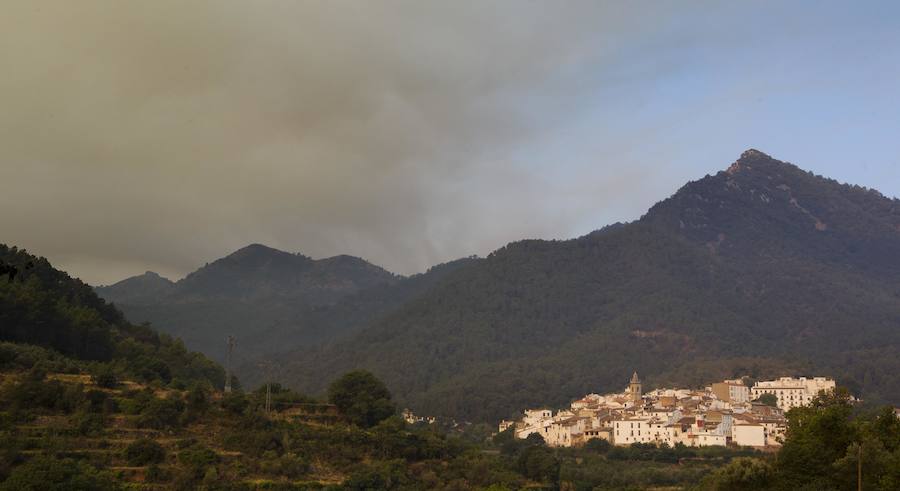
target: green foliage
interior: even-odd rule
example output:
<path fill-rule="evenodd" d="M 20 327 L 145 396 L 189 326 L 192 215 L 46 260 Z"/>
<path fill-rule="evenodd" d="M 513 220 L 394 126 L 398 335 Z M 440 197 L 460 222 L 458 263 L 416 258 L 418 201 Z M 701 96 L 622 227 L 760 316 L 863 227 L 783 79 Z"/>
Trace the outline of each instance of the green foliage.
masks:
<path fill-rule="evenodd" d="M 122 372 L 148 382 L 158 381 L 167 382 L 175 375 L 185 380 L 196 380 L 220 386 L 224 378 L 222 369 L 198 353 L 188 353 L 181 342 L 160 334 L 146 325 L 138 326 L 128 323 L 120 312 L 97 296 L 91 287 L 53 268 L 46 259 L 34 257 L 22 250 L 0 244 L 0 260 L 7 264 L 20 265 L 16 281 L 0 283 L 0 341 L 40 346 L 43 350 L 24 348 L 10 348 L 8 344 L 0 344 L 0 366 L 17 366 L 26 370 L 41 361 L 59 365 L 60 354 L 68 359 L 68 367 L 48 366 L 53 371 L 77 372 L 79 361 L 101 362 L 95 375 L 101 375 L 109 382 L 109 373 Z M 34 266 L 29 268 L 22 266 L 30 263 Z"/>
<path fill-rule="evenodd" d="M 247 396 L 239 392 L 233 392 L 224 395 L 221 402 L 222 408 L 231 413 L 241 415 L 247 408 L 249 403 Z"/>
<path fill-rule="evenodd" d="M 32 345 L 26 345 L 7 342 L 0 342 L 0 370 L 26 371 L 38 365 L 44 370 L 60 373 L 79 373 L 83 367 L 83 363 L 64 356 L 60 353 L 54 350 Z"/>
<path fill-rule="evenodd" d="M 145 480 L 151 483 L 155 483 L 165 481 L 169 479 L 170 477 L 169 473 L 162 469 L 159 465 L 150 463 L 147 468 L 145 475 Z"/>
<path fill-rule="evenodd" d="M 394 461 L 379 462 L 363 466 L 351 474 L 351 476 L 344 482 L 343 487 L 349 490 L 385 490 L 398 489 L 409 483 L 409 479 L 405 473 L 406 466 L 405 462 L 401 460 L 392 460 Z"/>
<path fill-rule="evenodd" d="M 554 485 L 559 482 L 560 468 L 560 462 L 556 457 L 554 451 L 544 446 L 538 445 L 534 445 L 526 448 L 522 451 L 517 460 L 517 469 L 525 476 L 536 481 L 548 483 Z"/>
<path fill-rule="evenodd" d="M 497 435 L 492 443 L 504 449 L 502 454 L 484 446 L 483 428 L 476 428 L 471 436 L 468 425 L 447 429 L 439 425 L 410 425 L 396 415 L 367 428 L 338 421 L 320 424 L 314 412 L 306 413 L 316 423 L 303 422 L 304 413 L 268 415 L 246 404 L 259 405 L 259 394 L 233 394 L 233 400 L 245 409 L 234 411 L 210 402 L 213 398 L 202 386 L 163 397 L 154 389 L 101 391 L 85 391 L 78 383 L 60 382 L 54 393 L 73 402 L 34 409 L 43 417 L 22 425 L 12 418 L 0 418 L 0 478 L 15 472 L 26 475 L 24 457 L 76 456 L 80 461 L 102 467 L 146 466 L 144 481 L 162 489 L 300 489 L 324 487 L 323 480 L 332 483 L 336 474 L 347 478 L 336 487 L 346 489 L 520 489 L 527 486 L 563 487 L 567 489 L 624 488 L 631 486 L 675 486 L 697 481 L 716 466 L 741 453 L 723 449 L 668 449 L 649 446 L 609 459 L 591 449 L 549 449 L 538 436 L 525 440 L 513 440 L 511 431 Z M 12 393 L 16 385 L 45 384 L 54 388 L 57 381 L 34 369 L 5 384 L 4 394 Z M 97 474 L 136 486 L 140 473 L 124 470 L 112 477 L 87 466 L 78 472 Z M 203 411 L 202 425 L 179 425 L 191 411 Z M 660 457 L 670 451 L 689 452 L 677 466 Z M 882 419 L 872 422 L 872 430 L 892 427 L 892 422 Z M 19 438 L 17 427 L 31 435 L 38 430 L 41 437 Z M 303 397 L 275 387 L 276 392 L 292 398 Z M 130 423 L 155 429 L 142 431 L 129 427 Z M 887 438 L 882 446 L 897 445 Z M 135 432 L 145 436 L 131 441 Z M 114 414 L 117 407 L 128 414 Z"/>
<path fill-rule="evenodd" d="M 733 458 L 759 455 L 758 451 L 747 448 L 732 449 L 734 448 L 713 446 L 709 447 L 688 447 L 680 443 L 670 447 L 666 444 L 658 445 L 651 443 L 637 443 L 627 446 L 613 446 L 602 440 L 590 440 L 586 446 L 585 451 L 595 451 L 604 456 L 607 460 L 617 462 L 638 462 L 668 464 L 677 464 L 687 461 L 697 460 L 726 462 Z"/>
<path fill-rule="evenodd" d="M 72 422 L 78 434 L 84 436 L 90 436 L 98 434 L 105 428 L 106 422 L 106 418 L 101 414 L 82 410 L 72 415 Z"/>
<path fill-rule="evenodd" d="M 268 353 L 309 346 L 330 341 L 364 328 L 370 320 L 390 312 L 472 260 L 462 259 L 433 267 L 426 273 L 402 278 L 357 258 L 342 256 L 315 261 L 302 255 L 290 254 L 258 245 L 253 245 L 204 266 L 176 284 L 151 273 L 128 279 L 114 285 L 95 289 L 100 296 L 115 303 L 131 319 L 151 322 L 172 335 L 183 338 L 190 346 L 220 360 L 225 360 L 225 345 L 222 341 L 223 333 L 232 333 L 241 340 L 241 353 L 252 358 Z M 250 388 L 264 382 L 263 373 L 252 362 L 240 369 Z M 255 326 L 274 326 L 262 336 Z"/>
<path fill-rule="evenodd" d="M 210 407 L 207 391 L 203 386 L 195 384 L 187 391 L 185 398 L 185 404 L 183 413 L 180 418 L 180 424 L 188 424 L 197 420 L 207 413 Z"/>
<path fill-rule="evenodd" d="M 25 444 L 15 435 L 8 431 L 0 431 L 0 482 L 7 478 L 13 467 L 21 463 L 23 459 L 21 452 L 24 448 Z"/>
<path fill-rule="evenodd" d="M 584 445 L 586 450 L 600 454 L 605 454 L 609 452 L 612 446 L 607 440 L 599 438 L 594 438 L 590 440 Z"/>
<path fill-rule="evenodd" d="M 331 384 L 328 390 L 328 398 L 349 421 L 363 427 L 370 427 L 393 415 L 396 410 L 391 400 L 391 395 L 382 382 L 369 372 L 359 370 L 346 373 Z"/>
<path fill-rule="evenodd" d="M 0 485 L 0 491 L 109 491 L 122 489 L 109 473 L 98 471 L 87 463 L 70 459 L 60 459 L 44 456 L 37 456 L 13 470 L 9 478 Z"/>
<path fill-rule="evenodd" d="M 778 397 L 774 394 L 767 393 L 762 395 L 755 401 L 768 406 L 776 407 L 778 402 Z"/>
<path fill-rule="evenodd" d="M 180 476 L 181 484 L 193 483 L 202 480 L 206 479 L 210 468 L 214 469 L 216 464 L 220 463 L 220 457 L 213 450 L 201 445 L 196 445 L 183 450 L 178 453 L 178 463 L 184 467 L 184 473 Z"/>
<path fill-rule="evenodd" d="M 832 463 L 844 456 L 849 445 L 858 439 L 858 430 L 851 422 L 852 408 L 846 390 L 838 390 L 835 394 L 818 398 L 811 406 L 795 408 L 787 413 L 788 423 L 787 440 L 778 455 L 777 465 L 779 480 L 787 486 L 798 488 L 810 484 L 825 486 L 832 476 Z"/>
<path fill-rule="evenodd" d="M 39 410 L 50 411 L 58 410 L 68 414 L 76 410 L 85 400 L 82 385 L 66 385 L 57 380 L 45 380 L 46 373 L 41 368 L 35 368 L 24 375 L 20 383 L 13 385 L 5 386 L 0 396 L 14 412 L 25 415 L 32 415 Z"/>
<path fill-rule="evenodd" d="M 171 397 L 167 399 L 160 399 L 154 398 L 142 409 L 137 420 L 139 427 L 145 428 L 162 429 L 178 427 L 181 423 L 181 416 L 185 406 L 182 400 L 177 397 Z"/>
<path fill-rule="evenodd" d="M 118 379 L 113 369 L 108 365 L 102 365 L 99 369 L 92 374 L 92 380 L 97 386 L 111 389 L 116 387 L 118 383 Z"/>
<path fill-rule="evenodd" d="M 715 491 L 754 491 L 768 488 L 771 484 L 774 473 L 772 466 L 766 461 L 758 458 L 741 457 L 733 460 L 726 466 L 713 472 L 702 481 L 699 488 L 704 490 Z"/>
<path fill-rule="evenodd" d="M 129 465 L 136 466 L 143 466 L 151 464 L 159 464 L 165 461 L 166 453 L 164 448 L 154 440 L 145 438 L 141 438 L 134 441 L 126 447 L 124 453 Z"/>

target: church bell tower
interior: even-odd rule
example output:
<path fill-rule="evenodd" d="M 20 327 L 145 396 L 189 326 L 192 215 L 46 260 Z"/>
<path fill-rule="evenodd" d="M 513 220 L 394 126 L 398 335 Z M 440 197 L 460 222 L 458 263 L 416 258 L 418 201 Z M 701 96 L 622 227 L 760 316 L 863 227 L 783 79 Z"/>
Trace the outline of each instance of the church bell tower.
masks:
<path fill-rule="evenodd" d="M 642 387 L 641 382 L 636 372 L 634 372 L 631 378 L 629 385 L 629 391 L 633 402 L 637 405 L 641 403 L 642 397 Z"/>

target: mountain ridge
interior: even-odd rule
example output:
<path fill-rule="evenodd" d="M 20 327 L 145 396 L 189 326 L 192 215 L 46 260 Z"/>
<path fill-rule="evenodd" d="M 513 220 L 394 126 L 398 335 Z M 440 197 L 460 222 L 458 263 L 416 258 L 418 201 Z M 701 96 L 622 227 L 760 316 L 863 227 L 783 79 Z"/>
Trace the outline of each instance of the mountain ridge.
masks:
<path fill-rule="evenodd" d="M 201 350 L 219 360 L 224 360 L 225 346 L 222 340 L 227 333 L 237 336 L 241 344 L 240 357 L 245 360 L 304 345 L 331 341 L 352 331 L 369 317 L 375 317 L 415 295 L 417 290 L 464 263 L 466 259 L 437 265 L 424 273 L 407 277 L 394 274 L 355 256 L 337 255 L 316 260 L 302 254 L 289 253 L 260 244 L 250 244 L 199 268 L 166 289 L 145 289 L 146 275 L 127 279 L 110 286 L 96 288 L 98 294 L 115 303 L 131 318 L 139 322 L 149 322 L 166 332 L 182 337 L 188 347 Z"/>
<path fill-rule="evenodd" d="M 368 368 L 379 375 L 416 411 L 482 420 L 503 417 L 532 404 L 562 404 L 581 393 L 617 388 L 635 368 L 655 383 L 699 383 L 698 371 L 707 370 L 703 378 L 740 375 L 769 376 L 786 372 L 829 371 L 870 398 L 884 400 L 900 389 L 898 376 L 872 374 L 885 367 L 896 374 L 900 315 L 900 277 L 894 258 L 900 257 L 897 202 L 859 187 L 839 184 L 751 149 L 726 170 L 689 183 L 653 207 L 637 221 L 567 241 L 519 241 L 508 244 L 356 334 L 333 345 L 291 353 L 282 358 L 280 378 L 310 393 L 321 390 L 315 379 L 350 368 Z"/>

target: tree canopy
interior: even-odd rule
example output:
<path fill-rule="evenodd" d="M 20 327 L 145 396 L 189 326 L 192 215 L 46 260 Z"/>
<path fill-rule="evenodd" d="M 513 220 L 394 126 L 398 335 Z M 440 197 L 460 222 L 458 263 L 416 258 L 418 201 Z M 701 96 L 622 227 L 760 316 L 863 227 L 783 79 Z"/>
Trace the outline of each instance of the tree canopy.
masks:
<path fill-rule="evenodd" d="M 345 374 L 332 383 L 328 390 L 328 398 L 348 420 L 362 427 L 371 427 L 393 415 L 396 409 L 391 400 L 391 394 L 383 383 L 370 372 L 362 370 L 357 370 Z"/>

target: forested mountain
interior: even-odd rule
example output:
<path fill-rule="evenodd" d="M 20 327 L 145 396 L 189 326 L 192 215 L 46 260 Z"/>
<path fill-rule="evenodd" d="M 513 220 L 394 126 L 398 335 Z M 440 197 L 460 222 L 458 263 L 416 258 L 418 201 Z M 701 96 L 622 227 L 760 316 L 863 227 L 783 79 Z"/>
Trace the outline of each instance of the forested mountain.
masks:
<path fill-rule="evenodd" d="M 729 169 L 685 185 L 672 197 L 652 207 L 640 220 L 566 241 L 529 240 L 512 243 L 451 273 L 431 288 L 346 339 L 319 348 L 299 350 L 282 357 L 280 379 L 308 392 L 321 391 L 323 381 L 351 368 L 368 368 L 384 379 L 393 392 L 418 412 L 474 419 L 497 419 L 531 405 L 559 405 L 586 392 L 619 390 L 634 369 L 650 384 L 696 384 L 731 375 L 770 376 L 788 374 L 830 374 L 868 401 L 900 403 L 900 203 L 865 188 L 839 184 L 750 149 Z"/>
<path fill-rule="evenodd" d="M 224 337 L 229 334 L 237 336 L 239 344 L 238 358 L 255 367 L 258 357 L 273 351 L 279 351 L 331 341 L 361 328 L 385 312 L 398 307 L 448 273 L 466 264 L 469 260 L 463 259 L 434 267 L 427 273 L 406 278 L 390 273 L 359 258 L 344 255 L 317 260 L 255 244 L 246 247 L 199 269 L 178 282 L 165 285 L 164 280 L 152 273 L 124 280 L 114 285 L 96 288 L 97 293 L 118 306 L 133 320 L 152 323 L 155 327 L 178 336 L 189 346 L 222 360 L 225 348 Z"/>
<path fill-rule="evenodd" d="M 876 412 L 855 411 L 845 390 L 816 399 L 811 406 L 790 411 L 784 447 L 776 456 L 746 447 L 658 447 L 652 443 L 617 448 L 595 438 L 583 448 L 548 448 L 538 434 L 518 440 L 508 431 L 490 437 L 493 425 L 449 422 L 407 424 L 396 412 L 391 393 L 380 380 L 363 370 L 344 374 L 329 385 L 327 400 L 316 400 L 276 385 L 252 391 L 219 392 L 223 370 L 199 354 L 186 352 L 181 344 L 146 327 L 130 325 L 115 308 L 98 298 L 88 286 L 51 267 L 46 260 L 0 244 L 0 441 L 0 490 L 45 489 L 262 489 L 653 489 L 696 485 L 690 489 L 834 489 L 851 487 L 858 472 L 855 456 L 864 456 L 863 472 L 872 489 L 897 489 L 900 426 L 890 406 Z M 488 259 L 453 262 L 404 281 L 408 289 L 444 290 L 454 277 L 478 280 L 471 286 L 483 292 L 489 277 L 478 271 L 503 254 Z M 629 229 L 613 227 L 590 236 L 601 242 Z M 526 262 L 532 275 L 544 279 L 537 261 Z M 486 373 L 485 384 L 497 384 L 502 372 Z M 511 262 L 489 271 L 507 275 Z M 521 248 L 530 256 L 550 249 Z M 546 376 L 535 370 L 517 376 Z M 552 311 L 544 318 L 568 318 Z M 449 346 L 437 336 L 435 346 Z M 601 353 L 606 346 L 586 346 Z M 535 368 L 547 362 L 537 357 Z M 637 338 L 655 337 L 643 332 Z"/>
<path fill-rule="evenodd" d="M 42 358 L 59 363 L 81 363 L 92 366 L 107 365 L 111 369 L 139 380 L 169 383 L 173 380 L 200 381 L 215 386 L 221 386 L 224 380 L 223 369 L 200 354 L 188 352 L 180 342 L 166 335 L 161 335 L 150 328 L 129 323 L 119 311 L 97 296 L 91 287 L 52 267 L 46 259 L 36 257 L 18 248 L 0 244 L 0 266 L 10 274 L 0 277 L 0 340 L 5 342 L 0 353 L 0 365 L 39 364 Z M 25 345 L 38 346 L 44 350 Z"/>
<path fill-rule="evenodd" d="M 111 302 L 127 305 L 138 305 L 155 302 L 169 294 L 174 289 L 175 283 L 150 270 L 141 275 L 128 278 L 112 285 L 95 288 L 97 294 Z"/>

